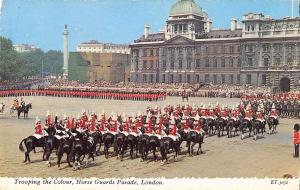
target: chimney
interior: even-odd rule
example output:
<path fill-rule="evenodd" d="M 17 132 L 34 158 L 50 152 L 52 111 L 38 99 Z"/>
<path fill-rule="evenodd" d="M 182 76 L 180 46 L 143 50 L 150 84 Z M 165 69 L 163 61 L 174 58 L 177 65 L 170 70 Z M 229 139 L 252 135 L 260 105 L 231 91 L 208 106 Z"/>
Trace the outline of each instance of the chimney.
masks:
<path fill-rule="evenodd" d="M 238 22 L 236 18 L 231 18 L 231 31 L 235 31 L 238 27 Z"/>
<path fill-rule="evenodd" d="M 208 18 L 206 24 L 207 30 L 206 28 L 207 32 L 208 32 L 212 31 L 211 30 L 212 21 L 209 19 Z"/>
<path fill-rule="evenodd" d="M 147 39 L 149 34 L 150 28 L 151 27 L 147 24 L 145 24 L 144 29 L 144 35 L 145 39 Z"/>

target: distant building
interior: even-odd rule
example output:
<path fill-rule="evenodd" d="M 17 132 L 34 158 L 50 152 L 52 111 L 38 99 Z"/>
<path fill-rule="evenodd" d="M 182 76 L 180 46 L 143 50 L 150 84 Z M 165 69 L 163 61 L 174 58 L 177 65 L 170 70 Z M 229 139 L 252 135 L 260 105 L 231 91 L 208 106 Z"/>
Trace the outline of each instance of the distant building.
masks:
<path fill-rule="evenodd" d="M 103 53 L 115 53 L 126 54 L 130 54 L 130 49 L 128 45 L 124 44 L 119 44 L 105 43 L 101 43 L 96 40 L 92 40 L 88 42 L 79 43 L 81 44 L 77 45 L 76 51 L 79 52 L 84 52 Z"/>
<path fill-rule="evenodd" d="M 137 39 L 130 45 L 131 49 L 131 81 L 138 83 L 209 83 L 220 84 L 224 83 L 233 84 L 248 84 L 258 86 L 270 86 L 284 91 L 288 91 L 292 88 L 300 87 L 300 17 L 292 18 L 274 19 L 269 16 L 265 16 L 262 14 L 248 13 L 243 16 L 241 26 L 237 19 L 232 18 L 230 24 L 230 29 L 221 30 L 212 28 L 212 22 L 207 13 L 193 0 L 178 0 L 172 7 L 164 29 L 164 30 L 157 33 L 150 33 L 149 26 L 145 24 L 144 35 Z"/>
<path fill-rule="evenodd" d="M 130 75 L 130 54 L 112 53 L 105 53 L 83 52 L 71 52 L 69 59 L 69 71 L 68 76 L 70 80 L 79 80 L 83 82 L 91 82 L 104 80 L 114 82 L 128 82 Z"/>
<path fill-rule="evenodd" d="M 20 44 L 22 45 L 13 45 L 14 49 L 18 52 L 21 53 L 34 51 L 38 49 L 40 48 L 38 48 L 34 45 L 24 44 Z"/>

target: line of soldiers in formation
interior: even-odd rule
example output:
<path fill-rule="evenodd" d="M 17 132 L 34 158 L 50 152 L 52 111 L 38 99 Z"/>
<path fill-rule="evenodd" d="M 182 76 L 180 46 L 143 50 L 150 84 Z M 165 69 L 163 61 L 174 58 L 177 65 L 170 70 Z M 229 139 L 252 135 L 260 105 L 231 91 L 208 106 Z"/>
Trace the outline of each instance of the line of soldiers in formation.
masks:
<path fill-rule="evenodd" d="M 146 101 L 156 101 L 165 100 L 166 98 L 166 93 L 159 92 L 155 93 L 147 93 L 131 92 L 109 91 L 97 91 L 79 90 L 61 89 L 59 90 L 14 90 L 0 91 L 0 97 L 23 96 L 44 96 L 65 97 L 81 98 L 98 99 L 120 100 Z"/>
<path fill-rule="evenodd" d="M 279 116 L 282 117 L 287 117 L 292 118 L 292 117 L 296 118 L 300 118 L 300 94 L 294 93 L 287 93 L 283 94 L 279 94 L 275 95 L 275 94 L 271 95 L 271 94 L 260 96 L 246 96 L 242 98 L 241 99 L 241 100 L 245 105 L 249 103 L 251 104 L 255 111 L 256 110 L 258 109 L 258 105 L 263 104 L 260 106 L 263 106 L 265 112 L 268 114 L 273 106 L 277 111 Z"/>
<path fill-rule="evenodd" d="M 124 113 L 120 115 L 113 113 L 110 115 L 102 111 L 101 115 L 93 112 L 90 114 L 83 110 L 82 115 L 78 114 L 76 119 L 65 114 L 61 119 L 57 113 L 53 122 L 49 112 L 47 112 L 47 116 L 45 124 L 46 129 L 53 124 L 59 125 L 61 129 L 68 131 L 74 129 L 78 130 L 80 132 L 87 130 L 91 133 L 98 131 L 105 133 L 111 133 L 115 135 L 116 133 L 121 132 L 126 135 L 131 134 L 138 136 L 140 127 L 147 127 L 146 134 L 155 135 L 161 138 L 164 134 L 163 128 L 167 127 L 171 128 L 172 133 L 168 134 L 176 141 L 180 137 L 177 128 L 182 126 L 186 130 L 193 130 L 199 133 L 203 131 L 203 127 L 205 127 L 205 123 L 201 123 L 200 118 L 205 120 L 210 119 L 215 120 L 219 117 L 225 121 L 231 119 L 235 121 L 240 121 L 243 119 L 250 121 L 254 119 L 258 120 L 264 123 L 266 121 L 266 117 L 274 117 L 277 121 L 279 116 L 274 103 L 272 105 L 271 110 L 269 113 L 265 110 L 264 105 L 261 99 L 256 106 L 257 102 L 247 101 L 242 101 L 234 107 L 225 106 L 221 107 L 218 102 L 214 107 L 210 102 L 206 107 L 203 103 L 198 107 L 194 106 L 196 105 L 190 106 L 187 102 L 184 107 L 179 104 L 174 107 L 170 105 L 164 106 L 162 110 L 157 106 L 154 108 L 148 107 L 145 114 L 139 113 L 135 115 L 129 116 Z M 40 137 L 43 133 L 41 120 L 37 118 L 36 121 L 36 131 L 37 137 Z"/>
<path fill-rule="evenodd" d="M 25 141 L 26 147 L 31 143 L 30 148 L 25 154 L 25 163 L 29 158 L 29 152 L 38 146 L 31 144 L 36 140 L 27 140 L 31 137 L 36 138 L 39 146 L 45 147 L 43 158 L 45 154 L 48 161 L 52 150 L 49 146 L 54 146 L 53 143 L 46 145 L 50 138 L 55 138 L 57 142 L 58 155 L 58 167 L 63 153 L 59 147 L 64 145 L 68 141 L 72 142 L 69 146 L 69 152 L 72 156 L 74 165 L 80 161 L 81 150 L 76 153 L 76 143 L 85 143 L 83 150 L 89 150 L 83 155 L 88 154 L 92 159 L 98 142 L 100 144 L 98 153 L 103 142 L 104 146 L 104 153 L 106 158 L 108 158 L 108 149 L 113 144 L 115 153 L 123 159 L 124 151 L 129 144 L 125 143 L 127 138 L 132 137 L 136 138 L 136 144 L 130 147 L 131 159 L 133 152 L 133 146 L 136 146 L 136 156 L 139 149 L 143 160 L 147 158 L 148 151 L 150 147 L 150 139 L 155 137 L 157 139 L 155 147 L 160 147 L 160 151 L 162 156 L 162 166 L 167 156 L 169 149 L 175 150 L 175 161 L 180 150 L 180 145 L 183 141 L 187 141 L 188 154 L 193 154 L 193 146 L 199 143 L 197 154 L 202 150 L 201 145 L 206 134 L 210 136 L 217 133 L 218 137 L 223 136 L 223 131 L 227 132 L 228 137 L 231 137 L 231 132 L 235 127 L 234 136 L 239 127 L 243 137 L 244 132 L 248 130 L 250 138 L 252 129 L 252 123 L 259 122 L 259 127 L 253 127 L 257 129 L 253 131 L 255 140 L 259 128 L 263 130 L 267 119 L 271 118 L 277 121 L 276 126 L 278 123 L 278 115 L 274 104 L 269 115 L 266 116 L 262 101 L 255 113 L 251 102 L 246 103 L 242 101 L 232 107 L 225 106 L 221 107 L 218 103 L 214 106 L 210 103 L 206 106 L 202 104 L 198 107 L 194 105 L 192 106 L 187 103 L 184 106 L 179 104 L 175 106 L 168 105 L 161 108 L 157 106 L 153 108 L 147 107 L 145 114 L 139 113 L 135 115 L 129 116 L 125 114 L 121 115 L 113 113 L 110 115 L 102 111 L 102 114 L 88 113 L 83 110 L 82 114 L 78 114 L 77 118 L 69 117 L 65 114 L 60 118 L 57 113 L 53 119 L 48 110 L 44 128 L 40 119 L 36 118 L 35 134 L 21 141 L 19 149 L 23 151 L 22 142 Z M 155 148 L 153 150 L 154 157 L 156 160 Z M 119 144 L 120 134 L 122 145 Z M 80 153 L 76 160 L 74 156 Z M 66 158 L 70 166 L 70 159 Z M 246 121 L 247 125 L 241 124 Z M 43 145 L 43 142 L 47 143 Z"/>

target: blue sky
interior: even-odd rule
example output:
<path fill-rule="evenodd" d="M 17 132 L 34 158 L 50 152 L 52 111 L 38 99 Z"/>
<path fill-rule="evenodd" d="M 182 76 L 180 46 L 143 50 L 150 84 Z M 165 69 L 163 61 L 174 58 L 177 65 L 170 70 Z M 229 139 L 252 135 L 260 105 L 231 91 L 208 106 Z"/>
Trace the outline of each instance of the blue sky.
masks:
<path fill-rule="evenodd" d="M 69 50 L 74 51 L 78 43 L 93 39 L 104 42 L 121 43 L 130 43 L 143 34 L 143 27 L 145 23 L 151 25 L 151 32 L 157 32 L 164 26 L 171 7 L 177 0 L 3 0 L 2 11 L 0 17 L 0 34 L 11 39 L 16 44 L 26 43 L 29 44 L 34 44 L 46 51 L 50 49 L 59 50 L 63 50 L 62 35 L 64 24 L 68 24 L 69 32 Z M 201 6 L 203 10 L 206 10 L 213 21 L 213 27 L 222 28 L 230 28 L 230 18 L 235 17 L 241 20 L 243 14 L 250 12 L 261 12 L 274 18 L 280 18 L 291 15 L 291 0 L 194 0 Z M 297 2 L 295 0 L 295 15 L 299 16 Z"/>

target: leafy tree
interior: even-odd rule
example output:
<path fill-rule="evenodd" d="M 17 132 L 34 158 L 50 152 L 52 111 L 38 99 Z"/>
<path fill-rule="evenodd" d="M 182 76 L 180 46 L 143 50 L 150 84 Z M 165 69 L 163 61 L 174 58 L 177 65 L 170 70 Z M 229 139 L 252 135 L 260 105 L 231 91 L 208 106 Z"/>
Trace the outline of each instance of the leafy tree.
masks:
<path fill-rule="evenodd" d="M 21 76 L 18 65 L 18 53 L 15 51 L 13 46 L 11 40 L 5 38 L 0 36 L 0 79 L 5 80 L 11 80 L 17 78 Z"/>
<path fill-rule="evenodd" d="M 44 73 L 59 74 L 63 74 L 63 53 L 60 51 L 50 50 L 46 53 L 39 49 L 29 52 L 19 53 L 15 51 L 11 40 L 0 36 L 0 80 L 10 80 L 41 74 L 42 70 L 42 62 L 43 64 L 43 69 Z"/>

